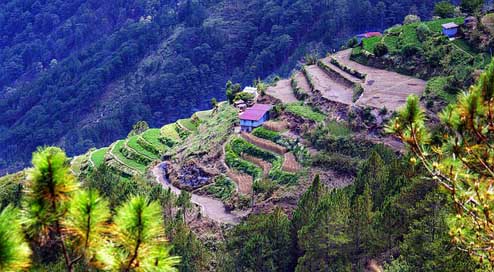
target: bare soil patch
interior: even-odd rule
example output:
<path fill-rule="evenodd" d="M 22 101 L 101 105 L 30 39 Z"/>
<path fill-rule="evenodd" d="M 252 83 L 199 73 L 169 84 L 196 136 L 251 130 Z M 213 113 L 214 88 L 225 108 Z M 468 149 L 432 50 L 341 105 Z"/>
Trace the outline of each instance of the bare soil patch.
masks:
<path fill-rule="evenodd" d="M 296 102 L 299 100 L 294 96 L 293 91 L 291 85 L 290 79 L 285 79 L 278 81 L 275 86 L 271 86 L 267 88 L 266 93 L 267 94 L 278 99 L 283 103 L 291 103 Z"/>
<path fill-rule="evenodd" d="M 272 164 L 263 160 L 259 158 L 244 154 L 242 157 L 244 159 L 262 168 L 263 170 L 263 176 L 266 177 L 268 176 L 270 171 L 272 167 Z"/>
<path fill-rule="evenodd" d="M 302 89 L 305 93 L 310 94 L 311 90 L 310 86 L 306 78 L 303 73 L 299 71 L 299 72 L 296 73 L 294 78 L 297 82 L 298 87 Z"/>
<path fill-rule="evenodd" d="M 237 185 L 239 193 L 247 195 L 249 195 L 252 193 L 253 179 L 250 175 L 240 173 L 230 170 L 227 172 L 227 176 L 234 181 Z"/>
<path fill-rule="evenodd" d="M 252 144 L 253 144 L 263 149 L 265 149 L 278 154 L 282 155 L 287 152 L 286 148 L 282 146 L 265 139 L 263 139 L 247 133 L 241 133 L 241 136 L 246 140 Z"/>
<path fill-rule="evenodd" d="M 295 157 L 293 153 L 289 152 L 284 154 L 284 159 L 282 167 L 282 170 L 288 172 L 294 173 L 300 171 L 301 167 L 301 165 L 297 162 Z"/>
<path fill-rule="evenodd" d="M 263 127 L 267 129 L 279 132 L 281 132 L 287 129 L 289 124 L 288 123 L 288 122 L 284 120 L 282 121 L 268 121 L 263 124 Z"/>
<path fill-rule="evenodd" d="M 306 67 L 307 71 L 312 78 L 314 85 L 315 90 L 319 92 L 323 98 L 328 100 L 347 105 L 351 105 L 352 103 L 353 90 L 340 82 L 337 81 L 332 78 L 323 70 L 316 65 L 311 65 Z"/>
<path fill-rule="evenodd" d="M 351 60 L 350 61 L 351 49 L 337 52 L 333 57 L 343 64 L 362 73 L 368 74 L 363 85 L 364 90 L 363 94 L 355 104 L 359 106 L 367 106 L 377 108 L 379 109 L 385 107 L 389 110 L 395 111 L 400 107 L 405 104 L 406 100 L 409 95 L 414 94 L 421 96 L 425 88 L 426 82 L 420 79 L 377 68 L 362 65 Z"/>

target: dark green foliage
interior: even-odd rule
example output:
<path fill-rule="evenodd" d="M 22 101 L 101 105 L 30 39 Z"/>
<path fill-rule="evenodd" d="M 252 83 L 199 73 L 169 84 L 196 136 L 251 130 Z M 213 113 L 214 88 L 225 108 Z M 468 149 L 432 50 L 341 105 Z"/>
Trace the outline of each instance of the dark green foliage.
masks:
<path fill-rule="evenodd" d="M 474 13 L 479 12 L 482 8 L 484 4 L 484 0 L 461 0 L 461 2 L 460 6 L 463 12 L 470 13 Z"/>
<path fill-rule="evenodd" d="M 376 44 L 373 51 L 374 55 L 378 57 L 381 57 L 385 55 L 389 52 L 389 50 L 385 43 L 381 42 L 380 42 Z"/>
<path fill-rule="evenodd" d="M 344 271 L 349 269 L 350 265 L 344 253 L 346 248 L 351 241 L 348 234 L 350 206 L 348 196 L 342 191 L 336 190 L 322 196 L 311 215 L 310 213 L 309 223 L 301 228 L 298 232 L 298 246 L 304 254 L 298 259 L 295 271 Z"/>
<path fill-rule="evenodd" d="M 245 139 L 241 138 L 234 138 L 229 144 L 230 149 L 239 156 L 243 154 L 251 155 L 252 156 L 263 159 L 264 160 L 269 162 L 273 162 L 277 159 L 276 155 L 270 152 L 260 148 L 246 141 Z"/>
<path fill-rule="evenodd" d="M 226 97 L 230 103 L 232 103 L 238 94 L 242 91 L 241 86 L 239 83 L 234 84 L 230 81 L 229 80 L 226 84 Z"/>
<path fill-rule="evenodd" d="M 354 102 L 355 103 L 360 97 L 363 94 L 364 90 L 361 84 L 355 84 L 353 88 L 352 102 Z"/>
<path fill-rule="evenodd" d="M 436 3 L 434 7 L 434 15 L 444 18 L 451 18 L 454 16 L 455 12 L 455 6 L 448 1 L 441 1 L 437 3 Z"/>
<path fill-rule="evenodd" d="M 423 42 L 433 34 L 429 27 L 426 24 L 422 23 L 417 26 L 416 33 L 417 37 L 420 42 Z"/>
<path fill-rule="evenodd" d="M 312 160 L 312 165 L 317 167 L 321 167 L 325 169 L 330 169 L 335 171 L 341 174 L 354 175 L 356 174 L 358 164 L 360 160 L 344 155 L 336 153 L 331 153 L 321 152 L 314 156 Z"/>
<path fill-rule="evenodd" d="M 272 141 L 273 142 L 277 142 L 281 137 L 280 133 L 278 132 L 267 129 L 262 126 L 257 128 L 252 131 L 252 134 L 257 137 Z"/>
<path fill-rule="evenodd" d="M 292 264 L 290 252 L 291 247 L 290 230 L 290 222 L 287 216 L 280 209 L 276 209 L 273 213 L 266 215 L 253 215 L 236 227 L 228 237 L 227 242 L 227 252 L 232 256 L 233 262 L 233 266 L 231 271 L 289 271 Z"/>
<path fill-rule="evenodd" d="M 235 191 L 235 184 L 228 178 L 222 175 L 220 176 L 219 176 L 215 179 L 215 183 L 212 185 L 207 187 L 207 192 L 222 200 L 227 200 Z"/>

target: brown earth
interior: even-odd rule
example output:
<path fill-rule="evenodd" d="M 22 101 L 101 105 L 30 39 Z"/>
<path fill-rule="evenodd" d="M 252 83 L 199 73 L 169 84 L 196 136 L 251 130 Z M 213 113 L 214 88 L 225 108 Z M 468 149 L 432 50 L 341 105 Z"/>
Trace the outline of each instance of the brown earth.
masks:
<path fill-rule="evenodd" d="M 297 162 L 295 157 L 293 153 L 289 152 L 284 154 L 284 158 L 282 168 L 283 171 L 294 173 L 300 171 L 301 167 L 301 165 Z"/>
<path fill-rule="evenodd" d="M 294 77 L 297 83 L 297 86 L 302 89 L 305 93 L 310 94 L 311 90 L 310 86 L 306 78 L 303 73 L 299 71 L 299 72 L 296 73 Z"/>
<path fill-rule="evenodd" d="M 282 121 L 268 121 L 264 123 L 263 122 L 263 127 L 267 129 L 279 132 L 281 132 L 287 129 L 289 124 L 288 123 L 288 122 L 284 120 Z"/>
<path fill-rule="evenodd" d="M 368 106 L 380 109 L 385 107 L 389 110 L 395 111 L 405 103 L 407 98 L 410 94 L 414 94 L 421 96 L 425 88 L 426 82 L 423 80 L 389 71 L 362 65 L 349 59 L 351 55 L 351 49 L 347 49 L 339 52 L 332 56 L 334 58 L 344 65 L 367 75 L 366 79 L 363 85 L 364 90 L 363 94 L 356 103 L 356 105 L 366 107 Z"/>
<path fill-rule="evenodd" d="M 320 93 L 322 97 L 328 100 L 347 105 L 351 105 L 352 103 L 353 90 L 344 84 L 330 77 L 326 72 L 316 65 L 311 65 L 306 67 L 307 72 L 313 80 L 315 91 Z"/>
<path fill-rule="evenodd" d="M 250 175 L 240 173 L 230 170 L 227 172 L 227 176 L 234 181 L 237 185 L 238 191 L 242 194 L 249 195 L 252 193 L 253 179 Z"/>
<path fill-rule="evenodd" d="M 241 136 L 250 143 L 255 145 L 263 149 L 265 149 L 278 154 L 282 155 L 287 152 L 286 148 L 282 146 L 265 139 L 263 139 L 247 133 L 241 133 Z"/>
<path fill-rule="evenodd" d="M 242 157 L 244 159 L 258 166 L 262 169 L 263 169 L 263 176 L 266 177 L 268 176 L 270 171 L 272 167 L 272 164 L 263 160 L 259 158 L 244 154 Z"/>
<path fill-rule="evenodd" d="M 285 79 L 278 81 L 275 86 L 271 86 L 267 88 L 266 93 L 266 94 L 274 97 L 279 100 L 283 103 L 291 103 L 296 102 L 298 101 L 296 97 L 294 96 L 293 91 L 291 85 L 290 79 Z"/>

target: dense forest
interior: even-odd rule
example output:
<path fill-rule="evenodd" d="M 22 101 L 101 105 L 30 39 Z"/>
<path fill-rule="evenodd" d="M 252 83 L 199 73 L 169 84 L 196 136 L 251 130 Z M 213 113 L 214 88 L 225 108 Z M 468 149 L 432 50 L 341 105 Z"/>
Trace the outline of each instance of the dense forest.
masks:
<path fill-rule="evenodd" d="M 254 79 L 276 74 L 287 75 L 308 52 L 322 53 L 338 47 L 353 34 L 363 31 L 380 30 L 401 22 L 404 16 L 411 13 L 430 19 L 435 1 L 351 0 L 317 1 L 192 1 L 102 1 L 11 0 L 0 3 L 0 146 L 0 172 L 12 171 L 26 165 L 37 145 L 56 144 L 64 147 L 70 156 L 84 152 L 91 147 L 107 145 L 114 140 L 127 134 L 134 123 L 142 119 L 155 126 L 171 121 L 208 106 L 210 98 L 224 99 L 224 84 L 228 79 L 248 85 Z"/>

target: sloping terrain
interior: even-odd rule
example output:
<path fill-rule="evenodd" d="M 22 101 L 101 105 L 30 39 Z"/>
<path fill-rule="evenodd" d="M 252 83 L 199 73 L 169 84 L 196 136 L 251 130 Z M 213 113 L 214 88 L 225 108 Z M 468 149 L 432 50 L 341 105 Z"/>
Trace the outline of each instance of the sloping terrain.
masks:
<path fill-rule="evenodd" d="M 331 57 L 343 64 L 366 75 L 365 81 L 362 85 L 364 89 L 362 96 L 357 100 L 356 104 L 363 107 L 371 107 L 379 109 L 385 107 L 389 110 L 394 111 L 404 104 L 408 95 L 413 94 L 421 96 L 425 88 L 426 82 L 423 80 L 389 71 L 362 65 L 351 60 L 350 61 L 351 49 L 347 49 L 339 52 Z"/>

